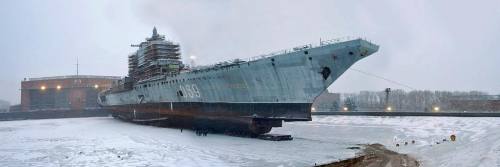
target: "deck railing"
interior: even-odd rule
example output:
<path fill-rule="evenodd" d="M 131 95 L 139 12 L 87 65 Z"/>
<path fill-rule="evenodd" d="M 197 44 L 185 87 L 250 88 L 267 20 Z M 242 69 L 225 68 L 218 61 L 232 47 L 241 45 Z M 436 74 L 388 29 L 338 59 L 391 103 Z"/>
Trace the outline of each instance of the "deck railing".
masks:
<path fill-rule="evenodd" d="M 287 49 L 285 49 L 273 52 L 267 54 L 263 54 L 258 56 L 250 57 L 251 58 L 236 59 L 228 61 L 221 62 L 209 65 L 200 66 L 194 67 L 191 69 L 194 71 L 206 69 L 215 67 L 228 65 L 235 64 L 243 62 L 250 62 L 259 60 L 278 55 L 286 54 L 296 52 L 303 50 L 315 48 L 323 46 L 328 45 L 336 44 L 353 40 L 361 39 L 367 41 L 370 43 L 372 42 L 368 40 L 363 38 L 357 37 L 341 37 L 343 38 L 339 38 L 327 40 L 320 40 L 319 44 L 312 45 L 314 44 L 308 44 L 295 47 Z"/>

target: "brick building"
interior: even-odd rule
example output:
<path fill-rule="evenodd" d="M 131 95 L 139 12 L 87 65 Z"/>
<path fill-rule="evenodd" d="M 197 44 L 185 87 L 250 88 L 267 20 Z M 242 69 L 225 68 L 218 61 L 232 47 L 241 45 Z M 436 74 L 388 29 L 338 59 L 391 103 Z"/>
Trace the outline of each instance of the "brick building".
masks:
<path fill-rule="evenodd" d="M 341 95 L 338 93 L 331 93 L 327 91 L 325 91 L 316 98 L 312 106 L 314 109 L 314 111 L 338 111 L 339 109 L 343 104 L 341 104 Z"/>
<path fill-rule="evenodd" d="M 110 76 L 73 75 L 69 76 L 46 77 L 36 78 L 30 78 L 27 80 L 21 82 L 21 111 L 35 111 L 58 110 L 76 110 L 95 109 L 99 108 L 97 101 L 97 95 L 99 91 L 109 88 L 113 83 L 120 79 L 120 77 Z"/>

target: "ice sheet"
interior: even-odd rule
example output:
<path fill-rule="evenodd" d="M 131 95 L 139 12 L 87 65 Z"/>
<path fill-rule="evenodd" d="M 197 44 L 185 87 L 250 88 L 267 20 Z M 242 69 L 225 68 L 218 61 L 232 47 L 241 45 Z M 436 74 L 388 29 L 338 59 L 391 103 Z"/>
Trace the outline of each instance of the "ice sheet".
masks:
<path fill-rule="evenodd" d="M 85 118 L 17 121 L 0 122 L 0 166 L 142 166 L 311 166 L 317 163 L 324 163 L 354 156 L 357 151 L 346 148 L 365 143 L 381 143 L 396 151 L 412 155 L 421 161 L 424 166 L 498 166 L 500 157 L 500 118 L 465 118 L 443 117 L 378 117 L 356 116 L 317 116 L 310 122 L 297 122 L 285 123 L 283 128 L 276 128 L 270 133 L 291 134 L 295 140 L 278 142 L 211 134 L 207 136 L 196 136 L 192 131 L 155 127 L 131 124 L 110 118 Z M 452 134 L 456 134 L 459 139 L 455 142 L 442 142 L 442 138 L 447 138 Z M 395 143 L 416 140 L 414 145 L 395 147 Z M 440 144 L 434 143 L 441 140 Z"/>

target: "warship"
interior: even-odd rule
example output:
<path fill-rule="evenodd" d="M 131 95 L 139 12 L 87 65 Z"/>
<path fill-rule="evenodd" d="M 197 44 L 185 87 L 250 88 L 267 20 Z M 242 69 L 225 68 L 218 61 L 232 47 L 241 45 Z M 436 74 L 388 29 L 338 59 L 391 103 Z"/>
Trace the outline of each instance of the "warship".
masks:
<path fill-rule="evenodd" d="M 212 132 L 229 133 L 233 132 L 257 135 L 270 132 L 273 127 L 281 127 L 283 122 L 298 121 L 311 121 L 312 102 L 323 92 L 352 65 L 356 62 L 378 51 L 379 46 L 361 38 L 350 38 L 320 41 L 319 45 L 309 44 L 246 59 L 236 59 L 211 65 L 190 67 L 181 62 L 180 45 L 164 38 L 154 27 L 152 36 L 137 45 L 131 45 L 139 49 L 128 56 L 129 66 L 128 76 L 114 83 L 112 87 L 99 93 L 98 102 L 101 106 L 109 110 L 113 117 L 130 122 L 145 124 L 153 124 L 161 126 L 208 130 Z"/>

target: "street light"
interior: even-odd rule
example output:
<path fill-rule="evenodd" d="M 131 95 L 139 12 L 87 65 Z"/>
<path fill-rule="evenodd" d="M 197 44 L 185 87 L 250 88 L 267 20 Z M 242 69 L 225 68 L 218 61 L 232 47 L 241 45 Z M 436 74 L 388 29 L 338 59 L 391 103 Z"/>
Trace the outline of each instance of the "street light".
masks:
<path fill-rule="evenodd" d="M 197 58 L 196 56 L 192 55 L 188 58 L 190 59 L 190 64 L 192 68 L 196 66 L 195 62 Z"/>
<path fill-rule="evenodd" d="M 45 90 L 47 88 L 45 86 L 41 86 L 40 88 L 41 90 Z"/>

